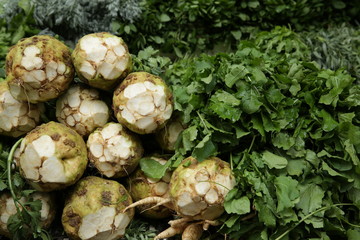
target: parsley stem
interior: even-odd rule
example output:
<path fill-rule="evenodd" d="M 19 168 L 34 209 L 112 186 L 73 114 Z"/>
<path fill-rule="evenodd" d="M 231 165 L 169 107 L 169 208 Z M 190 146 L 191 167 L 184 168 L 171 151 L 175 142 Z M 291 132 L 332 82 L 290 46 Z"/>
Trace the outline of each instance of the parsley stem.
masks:
<path fill-rule="evenodd" d="M 274 240 L 280 240 L 293 230 L 293 229 L 299 225 L 307 219 L 319 212 L 328 210 L 329 209 L 336 206 L 351 206 L 355 204 L 347 203 L 338 203 L 340 204 L 335 204 L 328 206 L 323 207 L 309 214 L 303 218 L 297 223 L 292 227 L 290 228 Z"/>
<path fill-rule="evenodd" d="M 201 114 L 197 111 L 196 111 L 205 129 L 208 134 L 210 134 L 210 132 Z"/>
<path fill-rule="evenodd" d="M 256 136 L 254 135 L 252 139 L 251 143 L 248 149 L 247 148 L 247 153 L 251 153 L 250 152 L 254 144 Z"/>
<path fill-rule="evenodd" d="M 14 200 L 16 208 L 17 208 L 18 213 L 20 210 L 18 207 L 17 201 L 17 197 L 14 190 L 11 174 L 11 167 L 13 160 L 13 156 L 15 151 L 21 142 L 22 142 L 23 138 L 21 138 L 13 145 L 9 153 L 7 160 L 7 173 L 8 183 L 11 195 Z"/>

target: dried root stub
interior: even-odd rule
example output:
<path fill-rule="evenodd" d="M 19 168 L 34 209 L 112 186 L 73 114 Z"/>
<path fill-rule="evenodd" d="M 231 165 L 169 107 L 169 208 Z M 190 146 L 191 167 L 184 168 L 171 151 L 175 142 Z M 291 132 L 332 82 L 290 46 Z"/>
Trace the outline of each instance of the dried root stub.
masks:
<path fill-rule="evenodd" d="M 127 46 L 121 38 L 106 32 L 102 32 L 100 33 L 95 33 L 86 35 L 79 40 L 72 54 L 73 62 L 77 73 L 80 79 L 91 86 L 97 88 L 104 90 L 111 90 L 131 71 L 132 67 L 131 55 L 129 53 Z"/>
<path fill-rule="evenodd" d="M 7 82 L 3 81 L 4 82 L 0 82 L 0 135 L 5 135 L 13 137 L 18 137 L 32 130 L 39 124 L 40 120 L 40 114 L 44 111 L 44 107 L 43 103 L 33 104 L 23 101 L 18 101 L 11 95 L 8 87 Z"/>
<path fill-rule="evenodd" d="M 55 198 L 51 193 L 35 192 L 28 196 L 33 200 L 41 200 L 40 221 L 40 227 L 45 228 L 49 228 L 55 217 L 56 209 Z M 6 192 L 2 192 L 0 196 L 0 235 L 7 236 L 5 237 L 11 238 L 11 234 L 7 228 L 7 223 L 10 217 L 11 216 L 17 213 L 16 207 L 13 199 L 10 193 Z M 24 204 L 28 200 L 23 197 L 19 201 Z"/>
<path fill-rule="evenodd" d="M 73 191 L 66 200 L 64 209 L 62 215 L 62 224 L 67 235 L 74 240 L 107 240 L 120 239 L 124 234 L 126 228 L 134 216 L 134 210 L 130 209 L 124 212 L 124 208 L 132 203 L 132 199 L 124 187 L 118 182 L 111 180 L 107 180 L 93 176 L 82 178 L 76 185 Z"/>
<path fill-rule="evenodd" d="M 135 170 L 135 171 L 127 180 L 128 186 L 127 188 L 134 201 L 138 201 L 145 198 L 150 197 L 156 197 L 169 198 L 169 184 L 171 177 L 171 172 L 167 171 L 164 176 L 160 179 L 155 179 L 147 177 L 142 170 L 139 168 Z M 138 206 L 139 213 L 143 216 L 152 219 L 161 219 L 166 218 L 171 216 L 172 214 L 170 209 L 164 206 L 158 206 L 154 207 L 151 205 L 145 205 Z M 167 162 L 166 160 L 161 158 L 155 157 L 149 157 L 163 165 Z"/>
<path fill-rule="evenodd" d="M 6 71 L 9 88 L 11 93 L 15 99 L 33 103 L 42 102 L 57 98 L 61 94 L 67 89 L 74 76 L 74 70 L 71 59 L 71 54 L 67 46 L 58 40 L 50 36 L 43 35 L 39 35 L 20 40 L 17 44 L 12 47 L 6 57 Z"/>
<path fill-rule="evenodd" d="M 117 120 L 131 130 L 140 134 L 145 134 L 152 133 L 163 127 L 166 122 L 170 119 L 173 111 L 173 106 L 172 93 L 165 83 L 160 77 L 144 72 L 135 72 L 128 75 L 122 83 L 117 88 L 114 93 L 113 100 L 113 107 Z"/>
<path fill-rule="evenodd" d="M 117 178 L 127 176 L 132 172 L 133 172 L 138 165 L 139 161 L 142 156 L 144 151 L 140 140 L 136 135 L 125 128 L 121 124 L 112 122 L 105 125 L 103 128 L 99 128 L 89 136 L 87 143 L 89 160 L 98 170 L 102 174 L 110 178 Z"/>
<path fill-rule="evenodd" d="M 86 145 L 82 137 L 73 130 L 60 123 L 54 122 L 48 122 L 37 127 L 26 135 L 20 146 L 19 165 L 21 175 L 26 179 L 31 186 L 38 190 L 47 192 L 64 188 L 75 183 L 83 174 L 88 162 Z"/>
<path fill-rule="evenodd" d="M 97 128 L 103 126 L 107 123 L 110 116 L 109 109 L 107 105 L 104 101 L 100 100 L 99 93 L 96 89 L 89 88 L 82 85 L 76 84 L 69 88 L 67 92 L 58 99 L 56 103 L 56 116 L 58 121 L 73 129 L 78 132 L 82 136 L 87 136 Z"/>

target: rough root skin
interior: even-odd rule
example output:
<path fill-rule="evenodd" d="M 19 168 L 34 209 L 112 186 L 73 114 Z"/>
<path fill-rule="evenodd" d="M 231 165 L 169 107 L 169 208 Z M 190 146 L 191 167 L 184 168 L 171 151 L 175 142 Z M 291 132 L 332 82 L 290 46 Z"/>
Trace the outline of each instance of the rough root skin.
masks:
<path fill-rule="evenodd" d="M 78 132 L 82 136 L 87 136 L 97 128 L 103 126 L 107 123 L 110 116 L 109 109 L 107 105 L 104 101 L 100 100 L 99 92 L 95 89 L 89 88 L 82 85 L 77 84 L 70 87 L 67 92 L 58 99 L 56 103 L 56 117 L 58 121 L 73 129 Z"/>
<path fill-rule="evenodd" d="M 113 109 L 117 120 L 131 130 L 139 134 L 146 134 L 153 133 L 162 128 L 166 122 L 170 119 L 173 109 L 173 104 L 172 93 L 163 80 L 159 77 L 146 72 L 135 72 L 128 75 L 120 85 L 115 89 L 113 97 Z"/>
<path fill-rule="evenodd" d="M 27 101 L 33 103 L 44 102 L 56 98 L 64 92 L 69 86 L 74 76 L 74 69 L 72 63 L 69 49 L 60 41 L 50 36 L 43 35 L 40 35 L 20 40 L 17 44 L 12 47 L 6 57 L 6 68 L 7 80 L 10 91 L 14 98 L 20 101 Z"/>
<path fill-rule="evenodd" d="M 153 196 L 169 199 L 169 184 L 171 176 L 171 172 L 167 171 L 164 176 L 160 179 L 154 179 L 147 177 L 141 168 L 137 168 L 127 179 L 128 190 L 132 197 L 134 201 L 138 201 L 145 198 Z M 147 218 L 156 219 L 161 219 L 169 217 L 173 214 L 168 207 L 164 206 L 158 206 L 142 205 L 137 207 L 138 212 L 143 216 Z M 149 157 L 163 165 L 167 162 L 166 160 L 155 156 Z"/>
<path fill-rule="evenodd" d="M 19 101 L 14 98 L 13 97 L 10 92 L 6 81 L 2 81 L 4 82 L 0 82 L 0 135 L 4 135 L 14 137 L 18 137 L 30 131 L 36 127 L 40 122 L 40 116 L 44 111 L 44 107 L 43 103 L 33 104 L 23 101 Z"/>
<path fill-rule="evenodd" d="M 182 164 L 175 170 L 172 176 L 170 184 L 170 196 L 175 210 L 181 217 L 190 217 L 196 220 L 213 220 L 219 217 L 224 211 L 223 205 L 226 194 L 235 186 L 235 179 L 230 168 L 229 164 L 216 157 L 212 157 L 205 160 L 200 163 L 193 157 L 184 159 L 183 163 L 191 163 L 186 167 Z"/>
<path fill-rule="evenodd" d="M 79 40 L 72 54 L 72 58 L 77 74 L 82 81 L 93 87 L 108 91 L 113 89 L 132 69 L 132 63 L 131 56 L 125 43 L 122 38 L 116 36 L 106 32 L 102 32 L 85 35 Z"/>
<path fill-rule="evenodd" d="M 50 191 L 62 189 L 73 184 L 78 181 L 84 172 L 88 162 L 86 145 L 82 137 L 73 130 L 60 123 L 54 122 L 48 122 L 37 127 L 26 135 L 20 146 L 19 165 L 20 173 L 34 189 L 41 191 Z"/>
<path fill-rule="evenodd" d="M 107 177 L 118 178 L 127 176 L 135 170 L 144 151 L 140 140 L 137 135 L 129 131 L 120 124 L 118 123 L 110 122 L 103 127 L 98 129 L 91 133 L 87 141 L 88 155 L 90 161 L 96 168 L 99 172 Z"/>
<path fill-rule="evenodd" d="M 81 239 L 102 239 L 113 240 L 121 238 L 125 234 L 125 230 L 134 215 L 134 210 L 132 209 L 125 211 L 124 208 L 132 203 L 131 197 L 123 186 L 116 181 L 103 179 L 99 177 L 91 176 L 87 176 L 76 183 L 75 187 L 66 200 L 64 209 L 62 215 L 62 224 L 67 235 L 72 239 L 80 240 Z"/>

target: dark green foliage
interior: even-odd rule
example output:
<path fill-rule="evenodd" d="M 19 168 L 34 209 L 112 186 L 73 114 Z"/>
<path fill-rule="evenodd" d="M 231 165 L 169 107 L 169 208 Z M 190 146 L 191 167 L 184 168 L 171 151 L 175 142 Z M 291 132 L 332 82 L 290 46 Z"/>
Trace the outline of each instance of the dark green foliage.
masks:
<path fill-rule="evenodd" d="M 34 13 L 34 17 L 39 26 L 43 28 L 48 28 L 65 38 L 75 40 L 79 38 L 83 35 L 95 32 L 107 31 L 111 31 L 111 22 L 118 19 L 123 22 L 132 22 L 140 16 L 141 10 L 137 0 L 107 0 L 103 1 L 73 0 L 33 0 L 35 8 Z"/>
<path fill-rule="evenodd" d="M 0 9 L 0 16 L 1 18 L 0 23 L 0 27 L 5 31 L 11 34 L 11 43 L 12 45 L 18 42 L 22 38 L 27 36 L 31 36 L 36 34 L 40 31 L 35 27 L 35 22 L 33 18 L 33 6 L 30 0 L 15 0 L 11 1 L 7 0 L 2 0 L 2 9 Z"/>
<path fill-rule="evenodd" d="M 360 102 L 356 100 L 359 95 L 359 86 L 353 83 L 355 79 L 342 70 L 321 69 L 316 63 L 307 61 L 310 57 L 310 51 L 297 35 L 284 28 L 278 28 L 273 31 L 260 33 L 251 41 L 241 41 L 236 52 L 228 54 L 223 53 L 212 55 L 203 54 L 196 58 L 183 59 L 169 66 L 164 75 L 174 92 L 175 108 L 182 116 L 188 128 L 183 132 L 175 154 L 172 159 L 174 167 L 186 156 L 191 155 L 203 159 L 209 156 L 216 155 L 230 162 L 238 182 L 237 186 L 227 197 L 225 207 L 229 215 L 224 217 L 223 233 L 227 233 L 231 239 L 277 239 L 281 235 L 296 239 L 316 238 L 320 236 L 332 238 L 346 238 L 349 233 L 359 233 L 352 226 L 360 221 L 358 213 L 360 207 L 357 195 L 360 190 L 359 166 L 360 140 Z"/>
<path fill-rule="evenodd" d="M 32 6 L 29 0 L 23 0 L 19 1 L 15 0 L 11 1 L 7 0 L 0 0 L 0 81 L 5 79 L 5 71 L 4 67 L 5 63 L 5 58 L 8 51 L 9 47 L 13 45 L 22 38 L 28 36 L 32 36 L 40 31 L 34 26 L 35 22 L 32 16 Z"/>
<path fill-rule="evenodd" d="M 319 0 L 303 0 L 299 1 L 287 0 L 268 0 L 264 1 L 250 0 L 245 1 L 225 0 L 200 1 L 196 0 L 186 1 L 167 1 L 151 0 L 143 1 L 141 5 L 143 12 L 140 18 L 132 24 L 116 21 L 113 25 L 113 30 L 125 38 L 134 52 L 147 46 L 151 45 L 163 52 L 174 53 L 181 58 L 186 52 L 199 53 L 212 50 L 226 52 L 236 45 L 236 41 L 245 37 L 257 27 L 264 29 L 270 29 L 276 25 L 289 26 L 298 30 L 315 29 L 333 22 L 354 21 L 360 12 L 359 4 L 336 0 L 331 1 Z"/>
<path fill-rule="evenodd" d="M 309 61 L 311 58 L 311 52 L 308 46 L 304 42 L 300 34 L 298 34 L 285 27 L 276 26 L 275 28 L 270 31 L 260 32 L 255 34 L 250 40 L 254 40 L 256 45 L 260 48 L 260 50 L 267 54 L 277 54 L 281 55 L 291 61 L 292 59 L 296 60 Z"/>
<path fill-rule="evenodd" d="M 319 30 L 303 33 L 302 36 L 304 40 L 311 50 L 312 54 L 311 55 L 312 59 L 319 63 L 321 67 L 336 70 L 343 67 L 353 76 L 360 80 L 360 27 L 354 27 L 344 24 L 336 26 L 331 26 Z"/>
<path fill-rule="evenodd" d="M 0 30 L 0 81 L 5 78 L 5 67 L 4 69 L 6 55 L 11 44 L 11 33 L 7 32 L 5 27 L 2 27 Z"/>
<path fill-rule="evenodd" d="M 125 236 L 120 239 L 133 240 L 148 240 L 153 239 L 156 235 L 156 230 L 154 226 L 150 225 L 150 223 L 141 219 L 134 219 L 126 229 L 126 231 Z"/>
<path fill-rule="evenodd" d="M 34 6 L 34 17 L 39 27 L 48 28 L 65 39 L 74 41 L 83 35 L 91 32 L 108 31 L 116 33 L 123 37 L 129 45 L 131 51 L 135 53 L 148 46 L 152 46 L 164 53 L 169 53 L 181 57 L 188 52 L 197 53 L 214 51 L 219 52 L 228 51 L 235 47 L 238 40 L 246 37 L 257 28 L 269 29 L 276 25 L 289 26 L 298 30 L 315 29 L 333 22 L 354 22 L 360 11 L 360 4 L 338 0 L 327 1 L 323 0 L 303 0 L 299 1 L 287 0 L 267 0 L 263 1 L 253 0 L 240 1 L 230 0 L 214 0 L 206 1 L 202 0 L 180 1 L 138 0 L 94 1 L 78 0 L 32 0 L 30 4 L 30 0 L 2 0 L 4 3 L 5 19 L 11 19 L 15 13 L 20 12 L 20 8 L 15 4 Z"/>

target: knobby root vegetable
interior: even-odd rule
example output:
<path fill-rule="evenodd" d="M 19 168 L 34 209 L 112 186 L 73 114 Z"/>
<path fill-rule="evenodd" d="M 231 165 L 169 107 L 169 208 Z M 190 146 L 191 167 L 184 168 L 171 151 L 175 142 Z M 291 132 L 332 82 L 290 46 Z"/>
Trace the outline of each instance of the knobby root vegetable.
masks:
<path fill-rule="evenodd" d="M 87 144 L 89 161 L 95 166 L 99 172 L 107 177 L 117 178 L 127 176 L 135 170 L 144 151 L 139 138 L 133 133 L 129 131 L 120 124 L 111 122 L 105 125 L 103 128 L 99 128 L 88 137 Z"/>
<path fill-rule="evenodd" d="M 129 53 L 127 46 L 121 38 L 106 32 L 94 33 L 83 36 L 78 42 L 72 54 L 72 58 L 77 74 L 82 81 L 93 87 L 105 90 L 111 90 L 131 71 L 132 67 L 131 55 Z"/>
<path fill-rule="evenodd" d="M 56 103 L 56 117 L 58 121 L 73 129 L 78 132 L 82 136 L 87 136 L 97 128 L 103 126 L 107 123 L 110 116 L 109 109 L 105 102 L 100 99 L 99 92 L 95 89 L 89 88 L 82 85 L 77 84 L 70 87 L 67 92 L 58 99 Z"/>
<path fill-rule="evenodd" d="M 175 150 L 175 145 L 178 138 L 181 133 L 186 127 L 181 121 L 179 118 L 174 118 L 172 117 L 165 125 L 164 127 L 155 133 L 155 136 L 157 141 L 162 149 L 170 152 Z"/>
<path fill-rule="evenodd" d="M 6 57 L 6 68 L 7 80 L 11 93 L 16 100 L 23 101 L 27 101 L 32 103 L 43 102 L 56 98 L 66 90 L 73 79 L 74 75 L 74 69 L 72 64 L 70 50 L 60 41 L 50 36 L 39 35 L 20 40 L 17 44 L 12 47 Z"/>
<path fill-rule="evenodd" d="M 184 163 L 190 163 L 189 167 L 182 164 L 174 171 L 170 183 L 170 195 L 174 204 L 174 209 L 180 216 L 187 217 L 191 217 L 195 220 L 213 220 L 219 217 L 224 211 L 223 203 L 226 195 L 235 185 L 235 179 L 228 163 L 221 160 L 221 159 L 214 157 L 209 158 L 201 162 L 197 162 L 196 158 L 190 157 L 184 160 Z"/>
<path fill-rule="evenodd" d="M 84 172 L 88 162 L 86 145 L 82 137 L 73 130 L 60 123 L 54 122 L 48 122 L 37 127 L 26 135 L 20 145 L 19 166 L 21 175 L 26 179 L 31 186 L 40 191 L 51 191 L 61 189 L 73 184 L 80 179 Z"/>
<path fill-rule="evenodd" d="M 113 107 L 117 120 L 132 131 L 141 134 L 147 134 L 152 133 L 163 127 L 166 122 L 170 119 L 173 109 L 173 103 L 172 94 L 166 84 L 160 77 L 144 72 L 135 72 L 128 75 L 125 79 L 116 89 L 113 96 Z"/>
<path fill-rule="evenodd" d="M 41 200 L 40 219 L 40 226 L 45 229 L 49 227 L 55 218 L 56 210 L 55 198 L 51 193 L 35 192 L 30 195 L 28 200 L 23 197 L 19 200 L 24 205 L 29 199 L 36 200 Z M 17 213 L 17 211 L 14 200 L 9 192 L 2 192 L 0 196 L 0 234 L 10 238 L 11 234 L 7 228 L 8 221 L 11 216 Z"/>
<path fill-rule="evenodd" d="M 134 201 L 138 201 L 145 198 L 153 196 L 156 197 L 169 198 L 169 184 L 171 177 L 171 172 L 167 171 L 164 176 L 160 179 L 153 179 L 146 176 L 142 170 L 139 168 L 134 171 L 127 180 L 128 186 L 127 188 Z M 156 206 L 152 207 L 148 204 L 138 206 L 138 209 L 141 215 L 148 218 L 156 219 L 160 219 L 170 217 L 171 213 L 170 209 L 163 206 Z M 168 161 L 164 159 L 152 156 L 150 158 L 158 162 L 163 165 Z"/>
<path fill-rule="evenodd" d="M 169 187 L 170 189 L 168 198 L 154 197 L 145 198 L 130 205 L 127 209 L 145 204 L 155 204 L 157 205 L 164 204 L 175 211 L 184 220 L 178 220 L 171 222 L 171 226 L 169 229 L 169 233 L 177 232 L 178 227 L 191 221 L 199 221 L 206 230 L 209 225 L 215 225 L 218 221 L 212 221 L 219 217 L 224 211 L 224 200 L 226 195 L 235 185 L 235 180 L 229 164 L 216 157 L 211 157 L 201 162 L 192 157 L 187 157 L 176 169 L 173 173 L 171 178 Z"/>
<path fill-rule="evenodd" d="M 119 239 L 124 235 L 126 227 L 127 227 L 134 215 L 134 210 L 130 209 L 124 212 L 124 208 L 132 203 L 131 197 L 123 186 L 119 183 L 112 180 L 108 180 L 93 176 L 89 176 L 82 179 L 76 184 L 74 189 L 66 200 L 64 209 L 62 215 L 62 224 L 67 235 L 74 240 L 101 240 L 105 239 L 108 240 Z"/>
<path fill-rule="evenodd" d="M 0 135 L 5 135 L 13 137 L 18 137 L 32 130 L 39 124 L 41 115 L 44 111 L 44 105 L 41 103 L 33 104 L 23 101 L 16 100 L 11 94 L 8 87 L 7 82 L 3 81 L 4 82 L 0 82 Z"/>
<path fill-rule="evenodd" d="M 224 211 L 223 203 L 226 195 L 235 185 L 235 179 L 230 168 L 229 164 L 216 157 L 212 157 L 198 163 L 194 157 L 189 157 L 184 159 L 184 163 L 188 163 L 190 160 L 190 165 L 185 167 L 182 163 L 173 173 L 170 182 L 170 194 L 168 198 L 158 197 L 149 197 L 136 202 L 128 207 L 129 208 L 146 204 L 154 204 L 158 205 L 170 202 L 169 207 L 174 209 L 181 217 L 189 217 L 195 220 L 213 220 L 219 217 Z"/>

